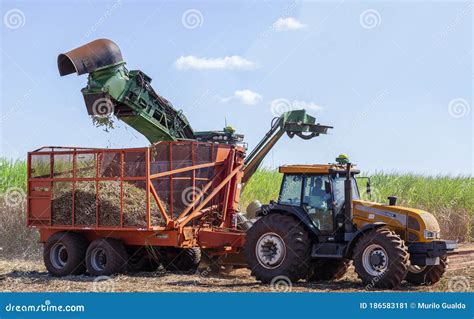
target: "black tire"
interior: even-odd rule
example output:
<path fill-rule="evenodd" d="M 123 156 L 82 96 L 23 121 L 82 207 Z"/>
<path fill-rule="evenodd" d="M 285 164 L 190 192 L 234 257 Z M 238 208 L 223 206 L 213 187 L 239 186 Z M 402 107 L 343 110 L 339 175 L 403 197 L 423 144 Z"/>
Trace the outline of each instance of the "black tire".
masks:
<path fill-rule="evenodd" d="M 318 258 L 318 259 L 311 261 L 311 265 L 310 270 L 308 274 L 307 281 L 311 282 L 315 281 L 319 281 L 336 280 L 341 279 L 346 273 L 350 265 L 350 260 L 344 259 L 336 259 L 322 258 Z"/>
<path fill-rule="evenodd" d="M 300 224 L 298 220 L 290 216 L 274 213 L 260 218 L 247 232 L 245 248 L 246 260 L 253 276 L 258 280 L 264 283 L 271 283 L 273 279 L 279 276 L 286 276 L 292 283 L 306 277 L 310 266 L 309 262 L 311 242 L 307 232 Z"/>
<path fill-rule="evenodd" d="M 175 271 L 192 272 L 196 271 L 198 267 L 201 260 L 201 252 L 200 248 L 197 247 L 193 248 L 186 248 L 182 249 L 178 248 L 170 248 L 160 253 L 163 257 L 162 260 L 162 264 L 165 269 L 169 271 Z"/>
<path fill-rule="evenodd" d="M 408 272 L 406 276 L 406 281 L 412 284 L 419 285 L 428 285 L 426 286 L 432 285 L 440 281 L 446 270 L 448 263 L 447 255 L 440 257 L 440 264 L 438 265 L 426 266 L 416 272 L 410 271 L 412 267 L 409 267 Z"/>
<path fill-rule="evenodd" d="M 388 288 L 394 288 L 398 286 L 406 276 L 409 262 L 409 254 L 403 240 L 394 232 L 387 228 L 378 228 L 365 233 L 358 241 L 355 247 L 353 257 L 353 261 L 355 269 L 359 277 L 367 287 Z M 374 265 L 377 264 L 380 268 L 376 270 Z M 365 266 L 364 264 L 364 258 L 366 261 Z"/>
<path fill-rule="evenodd" d="M 159 265 L 155 260 L 149 257 L 145 247 L 141 247 L 137 249 L 128 249 L 128 266 L 127 270 L 131 272 L 143 272 L 141 271 L 150 272 L 155 271 Z"/>
<path fill-rule="evenodd" d="M 93 276 L 107 276 L 119 273 L 123 273 L 127 270 L 128 262 L 128 255 L 124 246 L 120 240 L 109 238 L 103 238 L 93 241 L 88 247 L 86 255 L 86 263 L 89 274 Z"/>
<path fill-rule="evenodd" d="M 85 273 L 86 269 L 84 259 L 85 261 L 86 251 L 88 243 L 86 239 L 80 234 L 67 232 L 58 232 L 49 237 L 44 247 L 43 257 L 46 268 L 51 275 L 58 277 L 72 275 L 80 275 Z"/>

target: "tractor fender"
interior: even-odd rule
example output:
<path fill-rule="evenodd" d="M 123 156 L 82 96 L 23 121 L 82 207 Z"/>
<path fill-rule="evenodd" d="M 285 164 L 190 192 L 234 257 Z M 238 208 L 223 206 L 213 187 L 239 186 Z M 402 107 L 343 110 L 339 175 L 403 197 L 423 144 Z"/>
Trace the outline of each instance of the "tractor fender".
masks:
<path fill-rule="evenodd" d="M 381 222 L 376 222 L 374 223 L 368 224 L 364 226 L 360 229 L 356 231 L 354 235 L 348 244 L 347 244 L 344 255 L 347 258 L 351 258 L 352 254 L 352 251 L 357 241 L 366 233 L 374 229 L 376 229 L 384 226 L 388 224 Z"/>
<path fill-rule="evenodd" d="M 272 205 L 262 205 L 256 213 L 256 217 L 262 217 L 271 214 L 282 214 L 292 216 L 296 219 L 299 220 L 307 231 L 311 238 L 316 238 L 320 235 L 320 231 L 314 224 L 306 212 L 300 207 L 296 207 L 285 205 L 274 204 Z"/>

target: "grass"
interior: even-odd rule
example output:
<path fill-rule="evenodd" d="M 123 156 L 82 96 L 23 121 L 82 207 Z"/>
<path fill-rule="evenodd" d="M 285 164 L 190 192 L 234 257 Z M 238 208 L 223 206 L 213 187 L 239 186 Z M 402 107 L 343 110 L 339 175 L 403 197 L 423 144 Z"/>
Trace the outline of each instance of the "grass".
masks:
<path fill-rule="evenodd" d="M 4 158 L 0 158 L 0 194 L 4 194 L 9 188 L 14 187 L 20 187 L 26 190 L 26 162 L 20 160 L 14 161 L 10 161 Z"/>
<path fill-rule="evenodd" d="M 474 234 L 474 178 L 460 176 L 456 177 L 448 176 L 428 176 L 413 174 L 401 174 L 377 172 L 371 176 L 372 182 L 372 200 L 379 202 L 387 202 L 387 195 L 398 195 L 400 205 L 418 208 L 428 211 L 434 214 L 440 223 L 444 237 L 464 241 L 472 241 Z M 25 202 L 15 206 L 7 205 L 5 199 L 12 188 L 18 188 L 26 190 L 26 163 L 20 160 L 12 161 L 0 157 L 0 256 L 13 257 L 29 257 L 38 256 L 41 247 L 36 243 L 38 239 L 38 231 L 26 228 Z M 271 199 L 277 200 L 282 176 L 278 172 L 266 169 L 259 169 L 245 187 L 240 203 L 243 212 L 251 201 L 257 200 L 267 204 Z M 363 198 L 369 198 L 365 192 L 365 180 L 360 180 L 359 185 Z"/>

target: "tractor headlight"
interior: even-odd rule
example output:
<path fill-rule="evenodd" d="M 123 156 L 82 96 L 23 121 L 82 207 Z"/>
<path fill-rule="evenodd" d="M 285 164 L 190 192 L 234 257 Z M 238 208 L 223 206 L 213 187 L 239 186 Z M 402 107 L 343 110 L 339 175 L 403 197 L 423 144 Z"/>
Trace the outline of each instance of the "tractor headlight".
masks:
<path fill-rule="evenodd" d="M 424 238 L 427 239 L 439 239 L 440 237 L 440 233 L 436 231 L 434 231 L 424 230 Z"/>

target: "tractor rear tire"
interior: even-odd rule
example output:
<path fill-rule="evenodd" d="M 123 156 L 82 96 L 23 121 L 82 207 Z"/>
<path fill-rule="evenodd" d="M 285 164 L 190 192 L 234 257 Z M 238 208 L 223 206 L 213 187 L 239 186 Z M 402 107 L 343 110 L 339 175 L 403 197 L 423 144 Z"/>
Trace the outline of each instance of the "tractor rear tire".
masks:
<path fill-rule="evenodd" d="M 355 269 L 359 277 L 367 287 L 386 288 L 396 288 L 405 278 L 407 273 L 409 261 L 409 254 L 403 240 L 394 232 L 387 228 L 383 227 L 375 229 L 363 234 L 356 244 L 353 255 L 353 261 Z"/>
<path fill-rule="evenodd" d="M 46 268 L 51 275 L 54 276 L 59 277 L 71 275 L 80 275 L 85 273 L 86 269 L 84 261 L 85 259 L 88 242 L 82 235 L 70 232 L 58 232 L 49 237 L 44 247 L 43 257 Z"/>
<path fill-rule="evenodd" d="M 342 278 L 347 272 L 350 265 L 350 260 L 346 259 L 335 259 L 323 258 L 319 258 L 311 262 L 310 270 L 308 274 L 307 281 L 311 282 L 316 281 L 320 281 L 337 280 Z"/>
<path fill-rule="evenodd" d="M 264 283 L 270 283 L 277 277 L 283 276 L 292 282 L 297 282 L 299 279 L 306 278 L 310 264 L 310 255 L 311 241 L 306 231 L 298 220 L 293 217 L 276 213 L 265 216 L 256 221 L 254 225 L 248 230 L 246 238 L 245 251 L 248 266 L 253 276 L 258 280 Z"/>
<path fill-rule="evenodd" d="M 120 240 L 112 238 L 102 238 L 94 241 L 88 247 L 86 255 L 86 263 L 89 274 L 93 276 L 108 276 L 119 273 L 123 273 L 127 270 L 128 262 L 128 254 L 123 244 Z"/>
<path fill-rule="evenodd" d="M 197 247 L 193 248 L 186 248 L 182 249 L 178 248 L 171 248 L 162 253 L 163 257 L 162 265 L 166 270 L 171 271 L 194 272 L 196 271 L 198 267 L 201 260 L 201 252 L 200 248 Z"/>
<path fill-rule="evenodd" d="M 405 279 L 408 282 L 415 285 L 428 285 L 426 286 L 432 285 L 440 281 L 446 270 L 448 263 L 447 255 L 440 257 L 440 265 L 425 266 L 421 268 L 417 268 L 413 269 L 413 265 L 408 268 L 408 272 Z"/>

